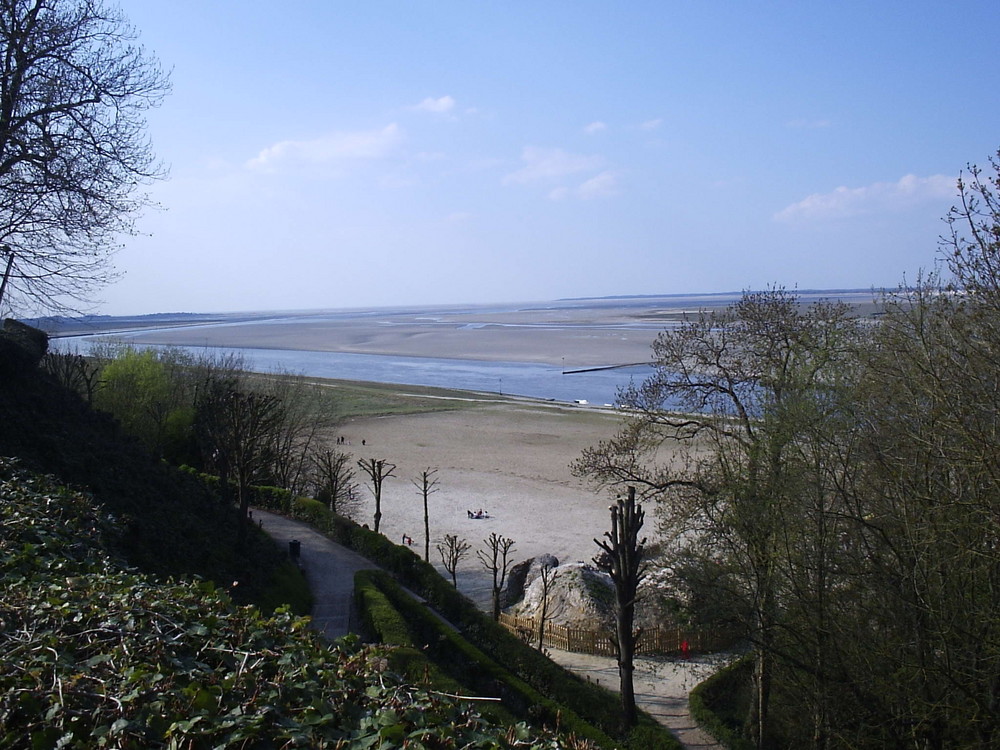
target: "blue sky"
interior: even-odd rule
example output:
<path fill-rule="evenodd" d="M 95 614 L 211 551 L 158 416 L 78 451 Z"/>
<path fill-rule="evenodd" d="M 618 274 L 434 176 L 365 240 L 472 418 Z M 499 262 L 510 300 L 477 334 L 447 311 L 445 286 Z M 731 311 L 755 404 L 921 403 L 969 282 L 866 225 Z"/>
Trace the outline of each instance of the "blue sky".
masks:
<path fill-rule="evenodd" d="M 1000 6 L 997 2 L 482 2 L 442 0 L 405 2 L 122 0 L 143 44 L 172 72 L 173 92 L 149 118 L 149 137 L 171 176 L 150 190 L 162 209 L 146 212 L 114 261 L 123 278 L 102 291 L 99 312 L 116 314 L 322 308 L 544 300 L 562 297 L 731 291 L 778 284 L 792 289 L 894 286 L 933 265 L 959 171 L 970 162 L 984 164 L 1000 145 L 1000 57 L 995 42 Z"/>

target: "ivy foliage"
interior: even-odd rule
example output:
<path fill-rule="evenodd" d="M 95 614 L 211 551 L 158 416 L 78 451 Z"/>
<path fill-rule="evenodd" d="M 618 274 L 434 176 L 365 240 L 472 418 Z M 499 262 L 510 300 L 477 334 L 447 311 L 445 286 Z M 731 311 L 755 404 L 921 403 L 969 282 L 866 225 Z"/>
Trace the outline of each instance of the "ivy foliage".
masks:
<path fill-rule="evenodd" d="M 22 469 L 10 459 L 0 461 L 0 748 L 346 748 L 581 748 L 585 745 L 521 726 L 507 728 L 490 725 L 467 703 L 401 682 L 389 669 L 385 649 L 362 646 L 352 637 L 328 645 L 307 628 L 307 621 L 280 609 L 266 618 L 254 607 L 239 607 L 209 582 L 161 581 L 126 567 L 109 549 L 105 540 L 118 521 L 97 509 L 92 498 Z"/>

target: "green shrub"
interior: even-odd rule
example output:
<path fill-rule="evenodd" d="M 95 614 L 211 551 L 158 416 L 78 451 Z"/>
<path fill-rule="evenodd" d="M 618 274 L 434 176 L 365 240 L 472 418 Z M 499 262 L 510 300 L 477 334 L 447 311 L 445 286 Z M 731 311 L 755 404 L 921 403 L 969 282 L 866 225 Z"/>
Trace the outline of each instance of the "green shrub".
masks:
<path fill-rule="evenodd" d="M 86 748 L 331 747 L 401 747 L 405 740 L 418 747 L 514 748 L 514 737 L 537 750 L 559 746 L 553 735 L 537 730 L 491 726 L 467 704 L 401 682 L 386 672 L 384 648 L 361 648 L 354 637 L 327 644 L 304 621 L 281 610 L 266 618 L 254 607 L 237 607 L 209 582 L 165 583 L 121 566 L 108 550 L 106 539 L 118 526 L 96 508 L 91 497 L 70 492 L 44 478 L 28 474 L 0 458 L 0 665 L 0 750 L 27 748 L 82 750 Z"/>
<path fill-rule="evenodd" d="M 611 738 L 579 717 L 576 713 L 541 693 L 494 661 L 408 595 L 382 571 L 360 571 L 355 577 L 356 591 L 362 591 L 360 604 L 368 610 L 364 620 L 385 643 L 415 647 L 429 656 L 437 673 L 446 672 L 456 683 L 466 685 L 478 694 L 502 698 L 503 705 L 521 719 L 527 719 L 536 726 L 543 726 L 593 741 L 603 747 L 612 748 L 618 746 Z"/>
<path fill-rule="evenodd" d="M 718 672 L 696 687 L 690 695 L 689 710 L 696 722 L 720 743 L 730 750 L 753 750 L 755 744 L 744 736 L 742 731 L 749 711 L 753 663 L 751 657 L 745 657 Z"/>
<path fill-rule="evenodd" d="M 309 523 L 333 540 L 352 549 L 391 573 L 403 585 L 425 599 L 429 605 L 457 627 L 466 640 L 534 689 L 578 715 L 588 717 L 588 722 L 606 735 L 620 738 L 623 734 L 618 696 L 604 688 L 576 677 L 536 650 L 525 645 L 521 640 L 494 621 L 444 579 L 436 569 L 409 549 L 395 544 L 387 538 L 348 519 L 332 514 L 321 503 L 298 497 L 292 505 L 291 517 Z M 673 737 L 649 716 L 640 711 L 640 725 L 662 736 L 661 747 L 675 747 Z"/>
<path fill-rule="evenodd" d="M 286 561 L 274 569 L 274 574 L 269 582 L 255 602 L 262 612 L 272 612 L 280 607 L 288 607 L 295 615 L 306 616 L 311 612 L 314 600 L 308 585 L 300 569 L 290 561 Z"/>
<path fill-rule="evenodd" d="M 474 695 L 474 691 L 445 671 L 428 656 L 427 652 L 415 643 L 406 620 L 388 599 L 382 588 L 384 581 L 373 578 L 372 571 L 361 571 L 355 575 L 355 597 L 366 634 L 383 644 L 394 647 L 389 656 L 390 666 L 407 680 L 418 684 L 454 695 Z M 516 723 L 515 715 L 499 704 L 487 701 L 479 707 L 483 714 L 500 723 L 511 725 Z"/>

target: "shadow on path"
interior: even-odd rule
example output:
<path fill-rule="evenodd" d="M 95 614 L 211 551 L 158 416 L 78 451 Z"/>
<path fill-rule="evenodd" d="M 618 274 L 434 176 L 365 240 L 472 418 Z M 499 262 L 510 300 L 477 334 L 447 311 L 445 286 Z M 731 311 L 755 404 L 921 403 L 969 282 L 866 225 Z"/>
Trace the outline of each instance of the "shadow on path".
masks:
<path fill-rule="evenodd" d="M 297 540 L 300 544 L 299 564 L 304 572 L 314 599 L 312 626 L 330 640 L 359 630 L 353 596 L 354 578 L 356 571 L 380 567 L 355 552 L 329 539 L 306 524 L 254 508 L 254 518 L 271 537 L 286 549 L 289 541 Z M 670 730 L 685 748 L 715 750 L 721 747 L 695 724 L 688 711 L 688 693 L 721 666 L 717 661 L 707 657 L 688 661 L 662 661 L 636 658 L 634 683 L 637 705 Z M 551 658 L 566 669 L 617 692 L 620 683 L 615 658 L 549 649 Z"/>
<path fill-rule="evenodd" d="M 314 599 L 312 618 L 312 627 L 331 640 L 358 630 L 353 595 L 355 573 L 360 570 L 377 569 L 377 565 L 351 550 L 329 539 L 306 524 L 264 511 L 254 509 L 254 519 L 261 522 L 263 530 L 286 549 L 289 541 L 298 540 L 300 544 L 299 565 L 304 572 Z"/>

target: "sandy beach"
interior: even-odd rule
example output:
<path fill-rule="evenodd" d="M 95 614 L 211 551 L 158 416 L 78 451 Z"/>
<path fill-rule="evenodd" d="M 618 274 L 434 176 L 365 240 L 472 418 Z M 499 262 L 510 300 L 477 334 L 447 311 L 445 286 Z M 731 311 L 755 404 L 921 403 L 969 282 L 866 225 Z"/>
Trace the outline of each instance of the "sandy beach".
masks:
<path fill-rule="evenodd" d="M 479 603 L 488 600 L 487 577 L 475 554 L 492 532 L 515 540 L 514 561 L 548 553 L 563 562 L 590 561 L 599 550 L 594 541 L 610 528 L 609 495 L 595 492 L 571 473 L 569 466 L 588 447 L 614 435 L 621 417 L 611 409 L 593 409 L 551 402 L 514 399 L 502 402 L 483 401 L 470 408 L 417 415 L 351 421 L 340 428 L 355 459 L 378 458 L 396 464 L 395 475 L 383 485 L 382 530 L 394 542 L 412 536 L 415 551 L 424 551 L 423 501 L 413 483 L 424 469 L 437 467 L 438 491 L 430 497 L 431 561 L 443 569 L 433 544 L 449 533 L 472 544 L 472 549 L 459 568 L 459 586 Z M 444 307 L 234 315 L 231 319 L 216 318 L 212 324 L 170 326 L 131 335 L 136 342 L 187 346 L 269 348 L 555 364 L 566 368 L 649 362 L 652 343 L 660 331 L 705 308 L 717 308 L 736 300 L 738 294 L 674 297 L 573 300 L 519 305 Z M 862 307 L 869 293 L 815 293 L 801 295 L 802 303 L 833 296 Z M 371 523 L 375 505 L 359 468 L 356 476 L 365 505 L 357 520 Z M 647 509 L 646 536 L 654 537 L 654 509 Z M 485 510 L 490 517 L 473 520 L 467 513 Z"/>
<path fill-rule="evenodd" d="M 462 410 L 352 421 L 342 427 L 348 450 L 357 458 L 380 458 L 396 465 L 395 477 L 384 482 L 381 531 L 399 544 L 404 534 L 414 539 L 413 549 L 422 555 L 424 547 L 423 501 L 414 482 L 426 468 L 437 468 L 438 490 L 429 499 L 431 561 L 444 572 L 434 543 L 449 533 L 468 541 L 473 548 L 458 569 L 459 588 L 483 605 L 489 600 L 489 581 L 474 552 L 487 548 L 483 542 L 493 532 L 515 540 L 514 562 L 541 554 L 552 554 L 562 562 L 589 561 L 599 551 L 593 539 L 611 527 L 607 495 L 596 493 L 571 473 L 569 465 L 587 447 L 613 434 L 619 419 L 614 412 L 522 401 L 487 403 Z M 366 503 L 357 520 L 371 524 L 375 506 L 371 491 L 364 485 L 359 490 Z M 469 518 L 469 512 L 488 512 L 489 518 Z M 358 470 L 358 483 L 365 478 Z"/>

